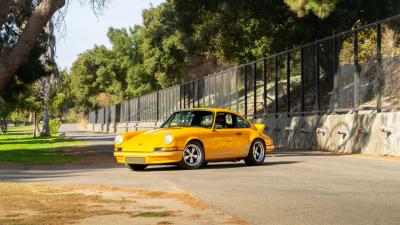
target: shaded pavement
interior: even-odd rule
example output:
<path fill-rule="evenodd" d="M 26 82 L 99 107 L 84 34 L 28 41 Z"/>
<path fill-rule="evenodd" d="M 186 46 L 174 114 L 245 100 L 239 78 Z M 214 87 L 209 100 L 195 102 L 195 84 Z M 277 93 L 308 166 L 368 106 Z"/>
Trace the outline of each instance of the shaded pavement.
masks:
<path fill-rule="evenodd" d="M 339 155 L 323 152 L 298 151 L 294 152 L 278 152 L 268 157 L 262 166 L 250 167 L 245 167 L 242 162 L 213 163 L 204 168 L 190 171 L 179 170 L 174 166 L 164 166 L 152 167 L 142 172 L 133 172 L 123 166 L 115 164 L 99 165 L 69 169 L 0 170 L 0 181 L 21 182 L 35 182 L 57 184 L 76 184 L 105 185 L 127 187 L 135 189 L 176 192 L 180 191 L 189 193 L 214 208 L 243 219 L 253 224 L 379 224 L 392 225 L 399 224 L 400 218 L 399 210 L 400 206 L 400 161 Z M 85 132 L 72 126 L 65 129 L 67 135 L 77 139 L 86 141 L 100 151 L 112 151 L 113 135 L 107 135 Z"/>

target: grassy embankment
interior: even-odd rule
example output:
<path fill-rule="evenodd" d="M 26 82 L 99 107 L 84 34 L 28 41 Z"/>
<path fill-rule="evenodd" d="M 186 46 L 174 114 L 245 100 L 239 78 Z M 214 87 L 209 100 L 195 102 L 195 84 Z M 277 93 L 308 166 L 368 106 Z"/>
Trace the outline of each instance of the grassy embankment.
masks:
<path fill-rule="evenodd" d="M 34 139 L 32 134 L 33 126 L 22 126 L 20 127 L 10 127 L 9 131 L 6 134 L 0 133 L 0 162 L 19 163 L 23 164 L 36 165 L 64 164 L 79 160 L 79 157 L 72 155 L 65 154 L 64 150 L 69 147 L 81 146 L 85 143 L 70 139 L 54 136 L 47 138 L 38 137 Z"/>

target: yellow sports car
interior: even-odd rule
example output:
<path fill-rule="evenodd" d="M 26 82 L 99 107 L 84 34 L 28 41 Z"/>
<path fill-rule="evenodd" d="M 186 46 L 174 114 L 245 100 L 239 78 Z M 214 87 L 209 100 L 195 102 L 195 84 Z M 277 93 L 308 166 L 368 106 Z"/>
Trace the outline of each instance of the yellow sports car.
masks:
<path fill-rule="evenodd" d="M 247 165 L 261 165 L 264 161 L 266 152 L 271 152 L 273 147 L 271 138 L 263 133 L 264 124 L 254 124 L 235 112 L 229 110 L 216 108 L 197 108 L 175 111 L 158 129 L 147 131 L 144 130 L 124 133 L 115 137 L 115 145 L 114 154 L 115 158 L 118 163 L 126 164 L 133 170 L 143 170 L 149 165 L 172 164 L 177 164 L 180 168 L 187 169 L 195 169 L 205 165 L 209 162 L 218 161 L 233 161 L 244 160 Z"/>

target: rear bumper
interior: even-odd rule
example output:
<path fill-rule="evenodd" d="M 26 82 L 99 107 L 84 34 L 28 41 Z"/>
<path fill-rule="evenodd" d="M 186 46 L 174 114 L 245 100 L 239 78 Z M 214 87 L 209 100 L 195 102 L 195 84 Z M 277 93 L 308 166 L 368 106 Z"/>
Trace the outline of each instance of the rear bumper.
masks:
<path fill-rule="evenodd" d="M 274 150 L 275 146 L 273 145 L 267 145 L 266 148 L 266 152 L 272 152 Z"/>
<path fill-rule="evenodd" d="M 181 161 L 182 157 L 182 151 L 167 151 L 163 152 L 114 152 L 114 156 L 117 163 L 128 164 L 162 164 L 177 163 Z"/>

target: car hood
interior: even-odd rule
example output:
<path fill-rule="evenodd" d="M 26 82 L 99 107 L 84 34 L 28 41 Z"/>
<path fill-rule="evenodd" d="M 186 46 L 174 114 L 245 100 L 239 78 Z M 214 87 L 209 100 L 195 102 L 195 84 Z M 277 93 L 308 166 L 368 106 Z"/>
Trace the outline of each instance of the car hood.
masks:
<path fill-rule="evenodd" d="M 135 151 L 148 152 L 152 151 L 156 147 L 161 147 L 165 146 L 164 142 L 164 138 L 167 134 L 171 134 L 174 135 L 174 139 L 180 133 L 183 128 L 161 128 L 159 129 L 146 131 L 139 134 L 131 138 L 127 141 L 125 143 L 123 147 L 123 151 Z"/>

